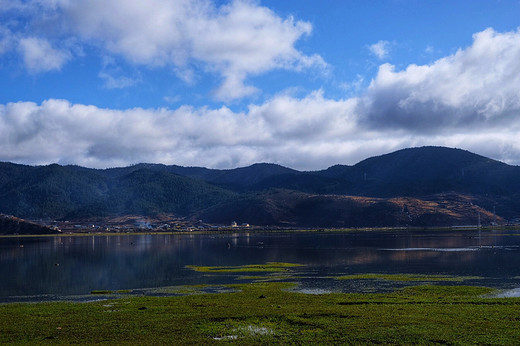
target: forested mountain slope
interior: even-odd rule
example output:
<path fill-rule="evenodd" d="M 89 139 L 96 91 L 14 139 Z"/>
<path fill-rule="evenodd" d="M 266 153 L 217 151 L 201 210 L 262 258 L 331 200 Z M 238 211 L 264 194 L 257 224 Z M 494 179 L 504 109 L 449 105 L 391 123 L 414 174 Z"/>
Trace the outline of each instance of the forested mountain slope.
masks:
<path fill-rule="evenodd" d="M 439 225 L 473 223 L 478 212 L 489 222 L 495 219 L 492 210 L 496 210 L 498 220 L 520 218 L 520 207 L 517 201 L 520 196 L 520 168 L 462 150 L 442 147 L 424 147 L 405 149 L 364 160 L 352 166 L 338 165 L 320 171 L 302 172 L 274 164 L 263 163 L 241 168 L 222 170 L 199 167 L 170 166 L 158 164 L 140 164 L 127 167 L 98 170 L 72 166 L 51 165 L 34 167 L 0 162 L 0 212 L 30 219 L 72 219 L 126 215 L 154 215 L 164 213 L 216 223 L 225 223 L 235 220 L 262 225 L 329 226 Z"/>

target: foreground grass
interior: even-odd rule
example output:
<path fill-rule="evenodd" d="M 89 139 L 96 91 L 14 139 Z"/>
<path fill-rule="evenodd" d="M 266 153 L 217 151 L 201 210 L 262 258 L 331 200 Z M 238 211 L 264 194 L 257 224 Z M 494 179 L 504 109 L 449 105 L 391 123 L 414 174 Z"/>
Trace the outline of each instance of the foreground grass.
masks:
<path fill-rule="evenodd" d="M 481 296 L 492 291 L 486 288 L 461 286 L 416 286 L 385 294 L 340 294 L 308 295 L 289 291 L 290 283 L 252 283 L 232 286 L 238 291 L 231 293 L 205 294 L 171 297 L 131 297 L 114 300 L 85 303 L 56 302 L 50 303 L 0 304 L 0 343 L 55 343 L 170 344 L 202 344 L 226 342 L 245 344 L 328 343 L 388 343 L 516 344 L 520 338 L 520 299 L 489 299 Z"/>

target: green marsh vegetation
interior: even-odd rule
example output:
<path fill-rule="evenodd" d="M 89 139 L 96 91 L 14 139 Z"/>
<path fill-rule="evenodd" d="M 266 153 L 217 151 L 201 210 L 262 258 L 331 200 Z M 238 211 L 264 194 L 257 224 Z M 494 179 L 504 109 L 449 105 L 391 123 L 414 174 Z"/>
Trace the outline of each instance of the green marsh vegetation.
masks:
<path fill-rule="evenodd" d="M 138 296 L 124 296 L 117 299 L 82 303 L 62 302 L 0 304 L 0 343 L 51 343 L 173 344 L 207 344 L 229 342 L 244 344 L 309 344 L 313 343 L 330 344 L 346 343 L 363 344 L 379 343 L 388 344 L 442 343 L 461 344 L 515 344 L 520 337 L 520 298 L 488 298 L 493 291 L 491 288 L 452 285 L 424 285 L 418 282 L 390 293 L 349 293 L 305 294 L 292 290 L 295 284 L 288 282 L 254 282 L 226 285 L 229 290 L 219 294 L 204 293 L 204 286 L 192 288 L 197 294 L 162 297 Z M 281 268 L 290 272 L 294 267 L 289 264 L 259 264 L 273 271 L 263 270 L 268 275 Z M 247 275 L 248 271 L 238 271 L 257 267 L 220 267 L 216 274 L 230 272 Z M 195 270 L 214 272 L 207 267 L 194 267 Z M 420 281 L 429 281 L 427 276 L 421 277 Z M 399 276 L 391 276 L 393 280 L 400 280 Z"/>
<path fill-rule="evenodd" d="M 234 285 L 234 293 L 201 294 L 173 297 L 131 297 L 114 300 L 83 303 L 60 302 L 56 303 L 6 304 L 0 306 L 0 343 L 28 342 L 37 343 L 48 341 L 55 343 L 138 343 L 147 344 L 168 343 L 203 344 L 222 341 L 235 341 L 243 344 L 274 343 L 396 343 L 514 344 L 520 336 L 520 300 L 514 298 L 500 299 L 482 298 L 492 290 L 486 288 L 459 286 L 415 286 L 384 294 L 336 294 L 310 295 L 288 291 L 290 283 L 255 283 Z"/>
<path fill-rule="evenodd" d="M 237 266 L 197 266 L 191 265 L 186 267 L 199 272 L 208 273 L 239 273 L 268 272 L 280 272 L 289 271 L 290 267 L 291 268 L 303 266 L 300 264 L 291 263 L 275 262 L 269 262 L 265 264 L 256 264 Z"/>
<path fill-rule="evenodd" d="M 381 280 L 396 281 L 409 282 L 413 281 L 428 282 L 463 282 L 467 280 L 476 280 L 482 278 L 475 276 L 459 276 L 437 275 L 408 274 L 378 274 L 369 273 L 365 274 L 358 274 L 348 275 L 336 277 L 336 279 L 343 280 Z"/>

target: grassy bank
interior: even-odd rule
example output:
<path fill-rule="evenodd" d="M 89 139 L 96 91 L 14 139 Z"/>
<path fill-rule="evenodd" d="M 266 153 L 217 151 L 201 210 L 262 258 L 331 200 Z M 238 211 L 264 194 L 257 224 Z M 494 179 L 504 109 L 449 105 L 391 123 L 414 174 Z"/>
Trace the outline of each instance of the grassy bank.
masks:
<path fill-rule="evenodd" d="M 95 343 L 99 342 L 141 344 L 203 344 L 225 342 L 234 342 L 242 344 L 277 343 L 394 343 L 515 344 L 520 338 L 520 298 L 483 298 L 492 290 L 485 288 L 461 286 L 416 286 L 384 294 L 335 294 L 313 295 L 291 292 L 289 283 L 254 283 L 231 286 L 236 289 L 233 293 L 201 294 L 172 297 L 133 297 L 85 303 L 66 302 L 11 304 L 0 305 L 0 343 L 50 342 L 55 343 Z"/>

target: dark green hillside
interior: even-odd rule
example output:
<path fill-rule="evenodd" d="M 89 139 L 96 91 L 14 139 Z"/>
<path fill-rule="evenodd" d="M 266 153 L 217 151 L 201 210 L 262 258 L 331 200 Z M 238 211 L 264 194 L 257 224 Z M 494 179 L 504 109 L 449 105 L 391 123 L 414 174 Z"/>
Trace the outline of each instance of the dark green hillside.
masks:
<path fill-rule="evenodd" d="M 309 193 L 326 194 L 348 194 L 353 188 L 353 183 L 341 178 L 332 178 L 311 173 L 299 173 L 281 174 L 268 177 L 255 184 L 250 187 L 253 190 L 263 190 L 273 188 L 281 188 Z"/>
<path fill-rule="evenodd" d="M 0 162 L 0 187 L 18 177 L 28 171 L 35 169 L 35 168 L 30 166 L 20 165 L 15 164 L 6 162 Z"/>
<path fill-rule="evenodd" d="M 212 183 L 218 184 L 231 187 L 250 187 L 258 183 L 267 178 L 280 175 L 294 173 L 299 173 L 298 171 L 275 164 L 259 163 L 247 167 L 243 167 L 229 170 L 223 170 L 221 174 L 211 180 Z"/>
<path fill-rule="evenodd" d="M 249 195 L 228 201 L 203 210 L 196 214 L 196 218 L 211 223 L 228 225 L 235 221 L 239 224 L 248 223 L 255 225 L 261 225 L 292 226 L 296 225 L 294 218 L 291 214 L 291 208 L 289 204 L 294 200 L 293 196 L 287 199 L 288 203 L 280 203 L 269 194 L 265 195 Z"/>
<path fill-rule="evenodd" d="M 473 194 L 511 195 L 520 192 L 520 168 L 512 166 L 478 155 L 463 150 L 440 147 L 423 147 L 400 150 L 389 154 L 367 159 L 353 166 L 333 166 L 327 170 L 315 173 L 326 177 L 340 179 L 350 183 L 352 187 L 347 193 L 358 195 L 383 197 L 400 196 L 422 196 L 449 191 L 456 191 Z"/>
<path fill-rule="evenodd" d="M 298 174 L 298 171 L 275 164 L 262 163 L 254 164 L 250 166 L 231 169 L 217 170 L 219 169 L 210 169 L 202 167 L 184 167 L 175 165 L 149 164 L 143 163 L 127 167 L 107 169 L 102 171 L 107 177 L 118 178 L 139 170 L 147 170 L 157 172 L 170 173 L 196 179 L 203 180 L 209 183 L 226 187 L 243 190 L 248 188 L 258 183 L 267 178 L 284 174 Z"/>
<path fill-rule="evenodd" d="M 130 214 L 147 215 L 161 213 L 172 213 L 182 215 L 187 215 L 193 212 L 227 200 L 233 197 L 234 193 L 222 189 L 202 181 L 164 172 L 141 169 L 122 177 L 108 195 L 106 199 L 107 209 L 110 214 Z"/>
<path fill-rule="evenodd" d="M 286 190 L 271 190 L 260 194 L 223 203 L 197 213 L 197 217 L 211 223 L 228 224 L 233 221 L 258 225 L 273 225 L 285 227 L 289 226 L 318 227 L 398 227 L 409 226 L 420 227 L 431 226 L 476 225 L 479 212 L 483 224 L 489 224 L 495 220 L 493 213 L 486 210 L 472 203 L 472 197 L 456 194 L 443 194 L 431 196 L 427 199 L 409 198 L 382 198 L 313 194 L 304 193 Z M 497 221 L 503 222 L 502 218 L 497 215 Z"/>
<path fill-rule="evenodd" d="M 64 166 L 54 165 L 35 167 L 7 164 L 3 164 L 8 169 L 0 169 L 4 178 L 0 191 L 0 212 L 35 219 L 79 218 L 100 216 L 133 214 L 146 215 L 164 212 L 177 213 L 181 215 L 221 202 L 231 197 L 233 193 L 198 180 L 180 176 L 162 171 L 145 169 L 116 169 L 115 172 L 89 169 L 73 166 Z"/>
<path fill-rule="evenodd" d="M 3 182 L 0 191 L 0 204 L 2 208 L 1 212 L 28 218 L 57 218 L 62 217 L 79 206 L 90 203 L 106 193 L 108 189 L 106 182 L 95 170 L 83 169 L 72 166 L 60 166 L 55 164 L 47 166 L 33 167 L 22 166 L 11 179 Z"/>
<path fill-rule="evenodd" d="M 207 181 L 211 181 L 222 173 L 220 170 L 214 169 L 210 169 L 202 167 L 184 167 L 175 165 L 171 165 L 166 167 L 168 172 L 188 177 L 193 178 L 199 179 Z"/>
<path fill-rule="evenodd" d="M 497 219 L 520 220 L 520 168 L 462 150 L 439 147 L 421 147 L 401 150 L 362 161 L 353 166 L 336 165 L 322 171 L 301 172 L 274 164 L 256 164 L 246 167 L 224 170 L 151 164 L 140 164 L 127 167 L 100 170 L 71 166 L 54 165 L 33 167 L 0 162 L 0 212 L 33 219 L 70 219 L 130 215 L 146 216 L 166 214 L 210 222 L 227 224 L 232 221 L 261 225 L 279 225 L 321 227 L 340 227 L 475 224 L 478 211 L 488 223 L 495 219 L 492 211 L 496 209 Z M 406 203 L 395 202 L 402 197 L 408 198 Z"/>
<path fill-rule="evenodd" d="M 16 217 L 2 214 L 0 214 L 0 235 L 10 235 L 17 234 L 21 235 L 30 234 L 55 234 L 59 233 L 58 231 L 45 227 L 39 225 Z"/>

